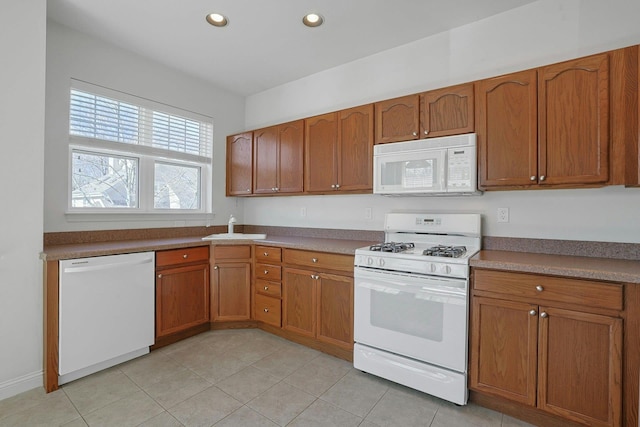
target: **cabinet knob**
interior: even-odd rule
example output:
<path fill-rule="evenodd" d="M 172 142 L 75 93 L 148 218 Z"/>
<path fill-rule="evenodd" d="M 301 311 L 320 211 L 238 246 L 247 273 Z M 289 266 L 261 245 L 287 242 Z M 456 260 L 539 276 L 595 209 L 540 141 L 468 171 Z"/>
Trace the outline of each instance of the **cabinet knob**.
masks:
<path fill-rule="evenodd" d="M 218 266 L 214 266 L 214 270 L 217 270 L 218 268 Z"/>
<path fill-rule="evenodd" d="M 266 314 L 267 312 L 268 314 L 269 310 L 268 308 L 264 308 L 263 310 Z"/>
<path fill-rule="evenodd" d="M 268 252 L 264 252 L 263 255 L 263 256 L 268 257 L 269 253 L 268 255 Z"/>
<path fill-rule="evenodd" d="M 319 262 L 318 261 L 318 259 L 316 258 L 312 258 L 312 262 L 315 263 Z"/>
<path fill-rule="evenodd" d="M 250 193 L 251 191 L 251 189 L 249 188 L 245 190 L 247 191 L 246 192 Z"/>
<path fill-rule="evenodd" d="M 332 183 L 331 188 L 335 189 L 337 187 L 335 186 L 337 185 L 333 184 Z"/>
<path fill-rule="evenodd" d="M 265 275 L 268 274 L 269 271 L 268 270 L 264 270 L 264 273 Z"/>
<path fill-rule="evenodd" d="M 337 189 L 341 188 L 340 187 L 340 184 L 336 184 L 335 187 Z"/>
<path fill-rule="evenodd" d="M 413 132 L 412 134 L 413 136 L 417 136 L 417 132 Z"/>
<path fill-rule="evenodd" d="M 161 279 L 162 278 L 162 274 L 158 274 L 158 276 L 157 277 Z"/>
<path fill-rule="evenodd" d="M 424 135 L 428 135 L 429 131 L 430 130 L 425 129 L 424 131 Z"/>
<path fill-rule="evenodd" d="M 544 290 L 543 286 L 539 285 L 538 286 L 537 284 L 536 289 L 538 292 L 542 292 Z"/>
<path fill-rule="evenodd" d="M 268 286 L 264 286 L 264 290 L 267 291 L 269 290 L 269 287 Z"/>
<path fill-rule="evenodd" d="M 279 187 L 275 187 L 275 191 L 279 191 Z"/>
<path fill-rule="evenodd" d="M 189 258 L 188 257 L 188 254 L 184 254 L 183 257 L 185 259 Z"/>
<path fill-rule="evenodd" d="M 545 180 L 545 176 L 543 175 L 540 176 L 540 181 L 544 181 Z"/>
<path fill-rule="evenodd" d="M 545 318 L 549 317 L 547 316 L 549 315 L 545 312 L 541 312 L 540 315 L 540 317 Z"/>
<path fill-rule="evenodd" d="M 533 316 L 537 315 L 537 311 L 534 309 L 533 309 L 529 311 L 529 313 L 532 317 Z"/>
<path fill-rule="evenodd" d="M 530 179 L 530 181 L 535 181 L 536 180 L 536 176 L 531 176 Z"/>

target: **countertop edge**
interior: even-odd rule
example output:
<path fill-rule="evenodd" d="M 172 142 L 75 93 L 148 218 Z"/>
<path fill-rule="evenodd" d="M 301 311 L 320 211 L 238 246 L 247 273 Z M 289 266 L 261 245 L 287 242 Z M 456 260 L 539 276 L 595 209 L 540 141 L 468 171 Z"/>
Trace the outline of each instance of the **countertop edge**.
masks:
<path fill-rule="evenodd" d="M 542 274 L 566 277 L 589 279 L 613 282 L 640 284 L 640 262 L 632 260 L 623 260 L 572 256 L 543 254 L 536 254 L 517 252 L 483 250 L 470 259 L 470 267 L 528 273 Z"/>
<path fill-rule="evenodd" d="M 255 240 L 245 239 L 204 240 L 200 237 L 166 238 L 158 239 L 103 242 L 46 246 L 40 254 L 40 259 L 44 261 L 57 261 L 65 259 L 83 258 L 101 256 L 150 251 L 156 251 L 198 246 L 215 246 L 248 244 L 274 246 L 285 248 L 308 250 L 340 254 L 354 255 L 356 249 L 374 243 L 369 241 L 333 239 L 322 238 L 281 236 L 267 236 L 267 238 Z"/>

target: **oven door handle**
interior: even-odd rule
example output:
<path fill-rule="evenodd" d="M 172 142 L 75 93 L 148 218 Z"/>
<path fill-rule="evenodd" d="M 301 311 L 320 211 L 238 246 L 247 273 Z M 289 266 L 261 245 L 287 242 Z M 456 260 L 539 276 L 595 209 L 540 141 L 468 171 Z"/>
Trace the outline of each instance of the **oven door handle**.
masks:
<path fill-rule="evenodd" d="M 442 284 L 429 283 L 415 284 L 404 284 L 393 281 L 375 281 L 363 279 L 364 280 L 356 280 L 356 287 L 390 295 L 398 295 L 402 293 L 414 294 L 414 298 L 449 304 L 460 305 L 466 305 L 467 301 L 467 295 L 466 288 L 457 286 L 450 286 Z"/>

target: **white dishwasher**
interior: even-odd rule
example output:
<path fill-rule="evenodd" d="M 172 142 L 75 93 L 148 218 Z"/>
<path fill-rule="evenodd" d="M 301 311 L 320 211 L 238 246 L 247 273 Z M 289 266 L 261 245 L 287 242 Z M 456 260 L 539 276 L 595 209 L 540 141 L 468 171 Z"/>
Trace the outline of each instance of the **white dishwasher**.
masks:
<path fill-rule="evenodd" d="M 155 252 L 138 253 L 63 260 L 59 262 L 59 384 L 63 384 L 147 353 L 154 342 L 155 289 Z"/>

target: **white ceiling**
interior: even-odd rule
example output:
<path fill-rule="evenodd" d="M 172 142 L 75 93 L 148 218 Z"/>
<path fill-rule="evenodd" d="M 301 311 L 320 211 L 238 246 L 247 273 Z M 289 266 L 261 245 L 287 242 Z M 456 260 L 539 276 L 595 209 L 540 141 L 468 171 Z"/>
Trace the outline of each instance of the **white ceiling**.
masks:
<path fill-rule="evenodd" d="M 48 0 L 48 17 L 54 21 L 101 39 L 239 94 L 250 95 L 317 72 L 521 6 L 536 0 Z M 319 12 L 325 19 L 325 25 L 315 28 L 307 28 L 301 23 L 302 16 L 311 11 Z M 205 21 L 206 14 L 214 11 L 227 15 L 230 23 L 226 28 L 214 28 Z"/>

